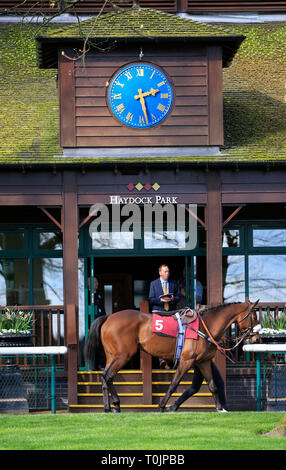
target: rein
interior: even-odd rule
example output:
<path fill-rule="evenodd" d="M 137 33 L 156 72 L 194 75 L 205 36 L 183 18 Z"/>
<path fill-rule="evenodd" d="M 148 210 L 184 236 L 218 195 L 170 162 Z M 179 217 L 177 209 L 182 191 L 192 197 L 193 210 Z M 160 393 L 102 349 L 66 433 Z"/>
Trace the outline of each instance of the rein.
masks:
<path fill-rule="evenodd" d="M 224 348 L 217 343 L 211 334 L 204 321 L 200 313 L 198 312 L 199 317 L 208 335 L 208 337 L 203 333 L 199 331 L 196 332 L 200 335 L 198 336 L 200 336 L 214 344 L 215 344 L 219 351 L 223 353 L 226 351 L 231 351 L 237 348 L 239 345 L 245 338 L 252 329 L 252 320 L 250 315 L 250 325 L 243 334 L 240 338 L 240 340 L 231 348 Z M 237 323 L 240 323 L 251 314 L 251 304 L 248 300 L 249 308 L 249 310 L 247 314 Z M 192 327 L 187 325 L 187 327 L 193 329 Z"/>

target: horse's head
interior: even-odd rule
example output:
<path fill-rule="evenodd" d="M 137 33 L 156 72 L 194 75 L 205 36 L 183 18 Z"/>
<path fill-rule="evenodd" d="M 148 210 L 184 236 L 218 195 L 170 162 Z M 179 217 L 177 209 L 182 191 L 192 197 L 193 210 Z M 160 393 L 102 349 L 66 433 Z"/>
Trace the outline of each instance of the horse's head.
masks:
<path fill-rule="evenodd" d="M 258 304 L 259 300 L 255 301 L 257 302 L 252 303 L 249 301 L 245 302 L 246 307 L 238 316 L 236 320 L 241 333 L 245 333 L 249 331 L 250 338 L 250 342 L 255 343 L 258 338 L 259 325 L 261 327 L 258 322 L 256 313 L 254 309 L 257 304 Z"/>

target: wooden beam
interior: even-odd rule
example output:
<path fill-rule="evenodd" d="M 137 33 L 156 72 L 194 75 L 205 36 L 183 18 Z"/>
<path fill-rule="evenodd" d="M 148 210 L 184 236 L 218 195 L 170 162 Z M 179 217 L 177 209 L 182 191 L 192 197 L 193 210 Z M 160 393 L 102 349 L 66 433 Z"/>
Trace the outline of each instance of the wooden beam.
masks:
<path fill-rule="evenodd" d="M 193 211 L 187 207 L 185 207 L 186 211 L 190 213 L 204 228 L 205 230 L 207 229 L 206 224 L 206 223 L 201 220 L 194 212 L 193 214 Z"/>
<path fill-rule="evenodd" d="M 75 318 L 78 306 L 78 218 L 77 191 L 76 172 L 66 170 L 63 173 L 63 269 L 64 291 L 65 319 L 65 330 L 67 333 L 67 341 L 69 341 L 68 367 L 68 390 L 69 404 L 77 404 L 77 385 L 78 346 L 77 321 Z"/>
<path fill-rule="evenodd" d="M 207 305 L 214 306 L 222 303 L 222 239 L 222 215 L 221 194 L 219 176 L 216 172 L 209 171 L 207 182 L 207 204 L 206 208 L 207 218 L 207 258 L 206 262 L 207 266 Z"/>
<path fill-rule="evenodd" d="M 60 145 L 63 147 L 75 147 L 76 143 L 75 126 L 75 95 L 74 60 L 72 60 L 73 53 L 72 50 L 64 50 L 60 49 L 58 58 L 59 66 L 59 90 L 60 112 Z"/>
<path fill-rule="evenodd" d="M 94 210 L 90 212 L 88 216 L 79 224 L 79 228 L 80 228 L 87 223 L 90 219 L 96 215 L 98 211 L 96 207 Z"/>
<path fill-rule="evenodd" d="M 209 46 L 207 50 L 208 58 L 208 89 L 209 111 L 209 145 L 223 145 L 224 141 L 223 134 L 223 106 L 222 83 L 222 50 L 221 46 Z"/>
<path fill-rule="evenodd" d="M 65 338 L 66 345 L 68 349 L 67 365 L 68 385 L 68 404 L 77 404 L 77 383 L 78 361 L 78 321 L 77 308 L 73 303 L 72 305 L 68 304 L 65 308 L 65 316 L 69 319 L 66 323 Z"/>
<path fill-rule="evenodd" d="M 64 295 L 65 305 L 70 304 L 78 305 L 78 216 L 77 195 L 76 172 L 66 170 L 63 173 L 63 259 L 64 281 Z"/>
<path fill-rule="evenodd" d="M 213 171 L 209 171 L 207 179 L 207 204 L 206 208 L 207 222 L 207 257 L 206 261 L 207 269 L 207 304 L 210 306 L 215 306 L 222 303 L 222 227 L 221 187 L 219 174 Z M 225 382 L 226 378 L 226 361 L 224 356 L 219 352 L 217 352 L 215 358 L 215 362 Z"/>
<path fill-rule="evenodd" d="M 143 404 L 145 405 L 152 404 L 152 356 L 144 351 L 140 350 L 140 367 L 142 371 L 143 385 Z M 149 313 L 149 305 L 148 301 L 140 301 L 140 312 Z"/>
<path fill-rule="evenodd" d="M 246 206 L 244 205 L 240 205 L 239 207 L 235 209 L 232 213 L 223 223 L 223 227 L 231 220 L 232 220 L 239 211 L 244 207 Z"/>
<path fill-rule="evenodd" d="M 60 206 L 62 203 L 62 198 L 61 194 L 49 194 L 45 195 L 41 194 L 12 194 L 7 192 L 0 195 L 0 206 L 33 206 L 37 205 L 50 206 Z"/>
<path fill-rule="evenodd" d="M 49 212 L 48 210 L 42 207 L 39 208 L 56 224 L 61 230 L 62 232 L 62 220 L 61 223 L 56 220 Z"/>

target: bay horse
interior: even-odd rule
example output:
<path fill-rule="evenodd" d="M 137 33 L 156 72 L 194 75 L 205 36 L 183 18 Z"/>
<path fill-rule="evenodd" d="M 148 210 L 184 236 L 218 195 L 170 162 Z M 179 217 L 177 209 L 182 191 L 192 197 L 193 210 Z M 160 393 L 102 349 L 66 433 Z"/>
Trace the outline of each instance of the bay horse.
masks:
<path fill-rule="evenodd" d="M 137 352 L 138 346 L 143 350 L 153 356 L 162 358 L 168 361 L 173 361 L 176 344 L 176 338 L 159 336 L 152 332 L 152 314 L 131 309 L 120 311 L 108 316 L 101 316 L 94 321 L 90 328 L 85 346 L 85 357 L 90 368 L 97 352 L 103 347 L 106 358 L 106 364 L 102 374 L 102 383 L 104 411 L 111 412 L 109 392 L 114 406 L 114 412 L 120 412 L 120 401 L 113 383 L 115 375 L 131 358 Z M 225 304 L 212 308 L 206 309 L 200 319 L 198 330 L 215 341 L 211 342 L 200 336 L 196 339 L 186 339 L 177 369 L 167 392 L 159 404 L 160 411 L 164 411 L 169 398 L 175 391 L 185 373 L 194 365 L 198 367 L 206 380 L 210 391 L 214 397 L 217 411 L 223 411 L 212 375 L 211 362 L 215 355 L 217 348 L 216 343 L 220 341 L 229 326 L 236 321 L 241 332 L 251 333 L 252 327 L 258 324 L 254 308 L 259 301 L 253 302 L 240 302 Z"/>

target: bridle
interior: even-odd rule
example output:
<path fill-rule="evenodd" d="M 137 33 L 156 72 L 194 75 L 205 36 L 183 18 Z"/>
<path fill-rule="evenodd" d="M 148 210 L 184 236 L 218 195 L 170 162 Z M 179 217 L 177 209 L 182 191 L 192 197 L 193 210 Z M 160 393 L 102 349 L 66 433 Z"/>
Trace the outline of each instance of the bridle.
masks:
<path fill-rule="evenodd" d="M 245 329 L 241 337 L 238 337 L 237 340 L 240 340 L 231 348 L 224 348 L 217 343 L 212 336 L 207 327 L 200 313 L 198 312 L 199 317 L 201 322 L 209 336 L 209 337 L 204 338 L 216 345 L 220 352 L 224 353 L 226 351 L 231 351 L 237 348 L 239 345 L 246 337 L 252 330 L 252 325 L 251 306 L 251 302 L 247 300 L 248 306 L 249 304 L 249 309 L 247 313 L 243 318 L 242 320 L 238 321 L 237 322 L 237 323 L 241 323 L 244 319 L 245 320 L 249 315 L 250 317 L 249 327 Z"/>
<path fill-rule="evenodd" d="M 241 323 L 244 320 L 249 316 L 250 317 L 249 326 L 243 333 L 244 334 L 245 332 L 252 331 L 253 327 L 251 311 L 251 303 L 252 302 L 248 301 L 247 302 L 249 306 L 249 310 L 245 316 L 239 321 L 237 321 L 237 323 Z"/>

